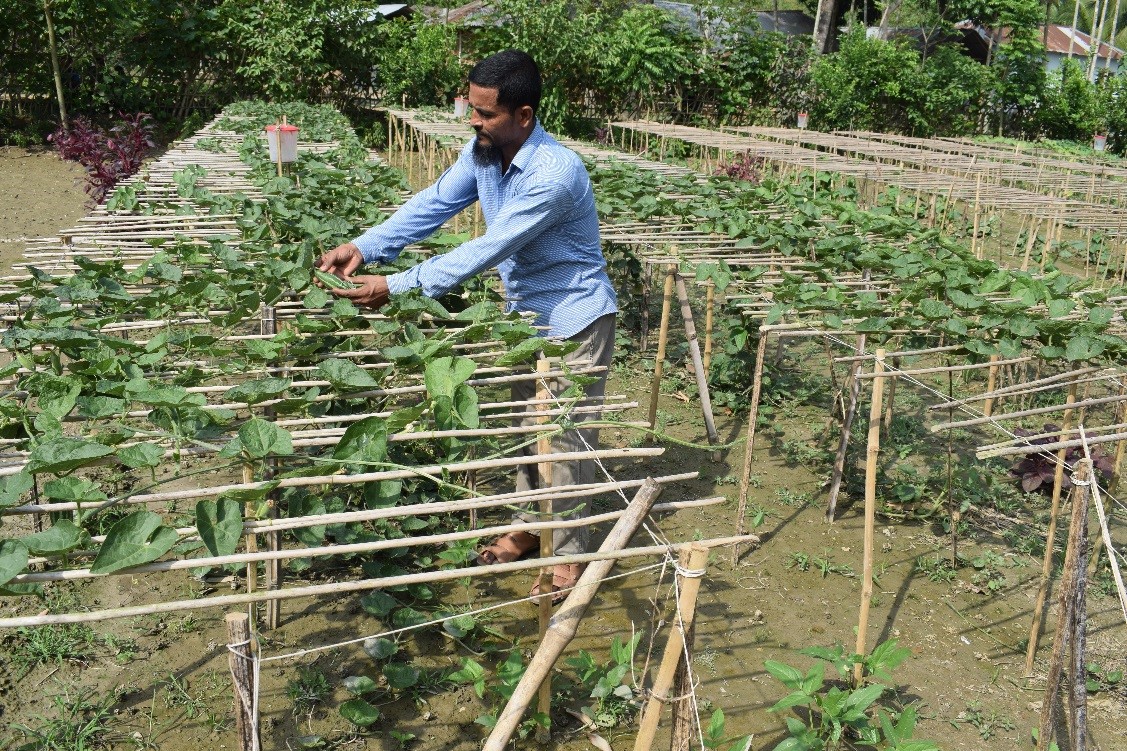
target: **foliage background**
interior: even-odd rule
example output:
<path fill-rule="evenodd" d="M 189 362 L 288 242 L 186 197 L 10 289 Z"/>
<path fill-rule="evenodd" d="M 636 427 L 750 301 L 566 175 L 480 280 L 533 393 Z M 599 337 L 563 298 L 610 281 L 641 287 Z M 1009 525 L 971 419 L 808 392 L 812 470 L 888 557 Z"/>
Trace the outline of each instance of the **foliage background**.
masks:
<path fill-rule="evenodd" d="M 540 117 L 551 130 L 589 136 L 609 118 L 644 116 L 692 123 L 790 125 L 799 111 L 809 111 L 815 129 L 862 128 L 927 136 L 996 135 L 1088 141 L 1097 130 L 1109 134 L 1109 148 L 1122 153 L 1127 146 L 1127 72 L 1090 82 L 1078 65 L 1046 75 L 1040 25 L 1046 20 L 1071 24 L 1071 6 L 1026 0 L 914 0 L 855 7 L 875 27 L 887 10 L 887 25 L 898 32 L 887 41 L 864 34 L 862 17 L 849 18 L 832 54 L 811 55 L 809 39 L 761 32 L 750 4 L 727 0 L 701 0 L 694 16 L 674 16 L 653 5 L 619 0 L 498 0 L 461 23 L 430 22 L 419 12 L 409 19 L 385 20 L 367 0 L 126 0 L 108 4 L 92 0 L 48 0 L 55 22 L 68 109 L 99 122 L 130 112 L 149 112 L 172 135 L 195 127 L 229 101 L 250 97 L 334 104 L 352 115 L 382 99 L 395 104 L 449 106 L 473 61 L 500 48 L 519 47 L 531 51 L 543 67 L 546 88 Z M 0 143 L 35 142 L 55 128 L 57 116 L 42 0 L 13 0 L 0 31 Z M 987 65 L 961 53 L 953 24 L 966 19 L 1005 32 L 991 38 Z M 1080 29 L 1091 23 L 1091 2 L 1082 3 Z M 1127 30 L 1127 2 L 1117 29 Z M 802 0 L 783 0 L 782 7 L 799 7 Z"/>

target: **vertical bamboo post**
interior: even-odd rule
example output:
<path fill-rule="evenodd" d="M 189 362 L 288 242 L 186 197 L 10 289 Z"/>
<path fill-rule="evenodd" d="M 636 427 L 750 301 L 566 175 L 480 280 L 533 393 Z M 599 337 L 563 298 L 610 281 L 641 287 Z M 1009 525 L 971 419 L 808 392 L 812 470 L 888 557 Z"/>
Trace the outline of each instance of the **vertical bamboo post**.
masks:
<path fill-rule="evenodd" d="M 973 206 L 973 217 L 972 232 L 971 253 L 978 259 L 982 259 L 982 251 L 978 244 L 978 236 L 980 219 L 979 215 L 980 207 L 981 177 L 981 173 L 979 173 L 976 179 L 976 185 L 975 198 Z"/>
<path fill-rule="evenodd" d="M 1024 255 L 1021 266 L 1021 271 L 1028 271 L 1032 249 L 1038 237 L 1038 234 L 1041 224 L 1042 219 L 1038 218 L 1031 222 L 1029 233 L 1026 240 Z"/>
<path fill-rule="evenodd" d="M 1054 543 L 1060 505 L 1060 500 L 1066 453 L 1064 448 L 1056 453 L 1056 467 L 1045 550 L 1038 591 L 1028 643 L 1025 666 L 1026 676 L 1032 675 L 1035 656 L 1040 636 L 1044 608 L 1050 586 Z M 1062 418 L 1060 441 L 1065 440 L 1070 427 L 1073 409 L 1067 407 Z M 1070 384 L 1065 405 L 1072 405 L 1076 400 L 1077 385 L 1075 379 Z"/>
<path fill-rule="evenodd" d="M 225 619 L 228 633 L 229 664 L 234 686 L 235 720 L 239 751 L 256 751 L 259 747 L 258 730 L 253 712 L 254 704 L 253 699 L 256 689 L 252 667 L 252 652 L 250 640 L 249 615 L 239 612 L 227 614 Z"/>
<path fill-rule="evenodd" d="M 1039 272 L 1044 274 L 1048 257 L 1051 249 L 1056 228 L 1057 218 L 1050 218 L 1046 232 L 1045 238 L 1039 262 Z"/>
<path fill-rule="evenodd" d="M 710 367 L 713 344 L 712 337 L 714 321 L 715 285 L 713 282 L 709 281 L 706 286 L 706 305 L 705 338 L 703 360 L 703 365 L 706 377 L 710 372 Z"/>
<path fill-rule="evenodd" d="M 42 4 L 48 36 L 49 52 L 60 117 L 60 122 L 65 133 L 69 131 L 69 120 L 65 102 L 63 85 L 61 75 L 55 31 L 50 0 L 42 0 Z"/>
<path fill-rule="evenodd" d="M 265 584 L 266 590 L 276 590 L 280 588 L 282 575 L 279 559 L 275 558 L 264 563 Z M 276 309 L 272 306 L 262 305 L 260 331 L 264 335 L 276 335 Z M 278 627 L 280 612 L 280 600 L 273 599 L 266 602 L 266 626 L 273 630 Z M 278 491 L 272 491 L 267 498 L 267 513 L 269 520 L 277 517 L 277 507 Z M 280 534 L 276 531 L 266 533 L 267 548 L 271 551 L 277 552 L 280 547 Z M 277 460 L 268 460 L 264 479 L 270 479 L 274 476 Z M 273 420 L 276 410 L 268 405 L 264 410 L 264 418 Z"/>
<path fill-rule="evenodd" d="M 650 290 L 652 284 L 653 268 L 653 264 L 647 260 L 643 260 L 642 281 L 640 336 L 641 340 L 640 347 L 640 352 L 644 352 L 648 351 L 649 321 Z"/>
<path fill-rule="evenodd" d="M 677 269 L 676 264 L 669 264 L 667 270 L 664 286 L 662 310 L 657 351 L 655 361 L 654 377 L 651 386 L 650 404 L 648 414 L 648 421 L 651 429 L 656 427 L 656 415 L 660 390 L 660 385 L 666 349 L 671 310 L 674 282 Z"/>
<path fill-rule="evenodd" d="M 1113 462 L 1112 471 L 1107 490 L 1108 495 L 1113 497 L 1118 488 L 1121 477 L 1121 468 L 1124 457 L 1127 452 L 1127 440 L 1122 439 L 1116 442 L 1116 450 Z M 1094 576 L 1098 566 L 1104 544 L 1103 535 L 1098 535 L 1093 542 L 1089 560 L 1088 577 Z M 1123 401 L 1117 413 L 1116 422 L 1121 424 L 1127 420 L 1127 401 Z M 1107 509 L 1106 501 L 1101 497 L 1093 501 L 1097 504 L 1103 504 L 1103 509 Z M 1120 388 L 1120 397 L 1127 396 L 1127 385 Z"/>
<path fill-rule="evenodd" d="M 770 328 L 766 326 L 760 326 L 759 334 L 749 413 L 744 457 L 741 470 L 740 491 L 736 515 L 737 517 L 736 534 L 741 535 L 746 532 L 745 517 L 750 486 L 750 479 L 759 404 L 762 385 L 762 374 Z M 733 545 L 732 565 L 735 566 L 739 558 L 739 545 Z"/>
<path fill-rule="evenodd" d="M 690 302 L 683 277 L 678 272 L 675 276 L 675 283 L 686 335 L 689 344 L 690 354 L 701 403 L 702 413 L 710 446 L 720 443 L 714 422 L 707 376 L 703 364 Z M 721 457 L 718 451 L 713 451 L 712 456 L 712 461 L 719 461 Z"/>
<path fill-rule="evenodd" d="M 538 607 L 539 617 L 539 640 L 541 644 L 549 627 L 552 614 L 552 599 L 553 571 L 551 567 L 545 567 L 540 570 Z M 537 361 L 536 369 L 539 374 L 537 393 L 538 411 L 545 412 L 549 409 L 550 390 L 544 380 L 544 374 L 550 370 L 548 359 L 542 358 Z M 538 711 L 546 716 L 550 714 L 551 704 L 551 680 L 548 674 L 538 689 Z M 554 555 L 554 533 L 549 529 L 540 534 L 540 558 L 548 558 Z M 546 461 L 538 464 L 539 488 L 551 487 L 552 462 Z M 539 502 L 541 520 L 550 521 L 552 517 L 552 500 L 550 495 L 544 494 Z M 537 440 L 537 454 L 546 457 L 552 450 L 550 438 L 542 437 Z M 550 738 L 550 728 L 538 725 L 536 731 L 537 741 L 547 743 Z M 538 418 L 538 422 L 546 423 L 549 418 L 545 415 Z"/>
<path fill-rule="evenodd" d="M 883 415 L 883 426 L 887 438 L 889 436 L 894 414 L 894 403 L 897 385 L 899 379 L 896 373 L 900 370 L 901 360 L 899 357 L 894 356 L 892 359 L 892 367 L 893 373 L 889 378 L 888 392 L 885 409 Z"/>
<path fill-rule="evenodd" d="M 989 394 L 994 391 L 996 387 L 999 366 L 996 363 L 1000 360 L 1000 355 L 995 354 L 990 356 L 991 367 L 989 367 L 986 390 Z M 991 417 L 995 401 L 995 397 L 990 397 L 985 400 L 983 411 L 983 417 Z"/>
<path fill-rule="evenodd" d="M 257 587 L 258 566 L 257 562 L 248 562 L 246 572 L 247 593 L 256 591 Z M 247 484 L 254 482 L 254 473 L 252 465 L 245 462 L 242 466 L 242 483 Z M 258 552 L 258 544 L 257 537 L 252 530 L 246 536 L 246 549 L 248 553 Z M 246 501 L 244 509 L 244 517 L 253 517 L 253 501 Z M 250 605 L 252 612 L 255 606 Z"/>
<path fill-rule="evenodd" d="M 864 502 L 864 544 L 860 610 L 855 653 L 863 655 L 867 653 L 866 643 L 870 606 L 873 590 L 873 558 L 876 494 L 876 480 L 878 464 L 883 392 L 885 349 L 877 348 L 875 356 L 873 387 L 866 456 Z M 857 663 L 854 670 L 854 685 L 860 686 L 863 676 L 863 664 Z"/>
<path fill-rule="evenodd" d="M 856 414 L 861 385 L 857 377 L 861 371 L 862 360 L 857 360 L 852 364 L 850 373 L 845 385 L 849 390 L 849 401 L 843 417 L 841 433 L 832 471 L 826 514 L 826 519 L 832 522 L 836 512 L 836 504 L 844 474 L 844 469 L 852 423 Z M 866 343 L 866 334 L 860 334 L 857 339 L 856 354 L 863 354 Z"/>
<path fill-rule="evenodd" d="M 681 658 L 687 632 L 693 621 L 700 582 L 708 559 L 708 548 L 695 542 L 689 549 L 687 563 L 678 574 L 680 585 L 680 594 L 677 604 L 677 615 L 662 657 L 658 672 L 650 691 L 650 697 L 642 712 L 639 731 L 634 746 L 634 751 L 650 751 L 660 718 L 662 704 L 669 700 L 668 694 Z"/>
<path fill-rule="evenodd" d="M 672 720 L 670 751 L 691 751 L 691 743 L 696 715 L 691 695 L 694 689 L 690 667 L 693 661 L 695 636 L 695 619 L 685 627 L 684 658 L 679 663 L 673 687 Z M 685 550 L 681 552 L 681 564 L 683 568 L 689 568 Z"/>
<path fill-rule="evenodd" d="M 1050 748 L 1053 731 L 1056 699 L 1059 691 L 1064 664 L 1065 643 L 1076 621 L 1075 614 L 1076 594 L 1082 585 L 1083 573 L 1079 563 L 1079 557 L 1082 553 L 1082 535 L 1086 532 L 1087 514 L 1088 483 L 1092 477 L 1090 461 L 1085 459 L 1077 462 L 1076 481 L 1070 494 L 1073 507 L 1058 602 L 1059 608 L 1057 627 L 1054 637 L 1045 692 L 1041 708 L 1037 746 L 1038 751 L 1045 751 Z M 1085 681 L 1081 678 L 1082 687 Z"/>

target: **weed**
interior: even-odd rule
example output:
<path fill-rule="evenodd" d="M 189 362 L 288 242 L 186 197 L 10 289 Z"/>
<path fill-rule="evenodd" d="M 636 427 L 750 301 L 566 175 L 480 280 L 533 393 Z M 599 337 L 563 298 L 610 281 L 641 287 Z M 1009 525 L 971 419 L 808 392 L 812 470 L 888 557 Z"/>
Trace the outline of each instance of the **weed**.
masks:
<path fill-rule="evenodd" d="M 297 679 L 287 682 L 286 693 L 288 697 L 294 704 L 293 716 L 310 716 L 326 699 L 332 691 L 330 683 L 324 673 L 316 667 L 299 667 Z"/>
<path fill-rule="evenodd" d="M 848 564 L 836 564 L 832 562 L 832 557 L 827 549 L 822 556 L 813 556 L 800 551 L 792 552 L 788 557 L 787 568 L 795 568 L 800 571 L 807 571 L 812 569 L 821 573 L 822 578 L 826 578 L 829 574 L 834 573 L 850 578 L 855 576 L 855 571 Z"/>
<path fill-rule="evenodd" d="M 1115 670 L 1108 668 L 1103 668 L 1098 664 L 1089 662 L 1086 666 L 1087 679 L 1086 677 L 1086 689 L 1088 693 L 1096 693 L 1103 690 L 1109 690 L 1119 685 L 1123 680 L 1124 674 L 1123 670 Z"/>
<path fill-rule="evenodd" d="M 998 569 L 1006 562 L 1003 557 L 987 549 L 971 560 L 972 566 L 976 569 L 976 573 L 972 575 L 972 583 L 992 593 L 1000 591 L 1005 587 L 1007 580 L 1005 574 Z"/>
<path fill-rule="evenodd" d="M 567 664 L 575 669 L 581 685 L 592 703 L 582 708 L 582 712 L 599 728 L 610 728 L 629 721 L 637 710 L 637 703 L 634 699 L 633 689 L 625 681 L 631 670 L 634 656 L 642 635 L 638 632 L 632 639 L 626 642 L 616 635 L 611 646 L 611 658 L 609 662 L 601 664 L 597 662 L 584 650 L 580 650 L 578 657 L 567 659 Z"/>
<path fill-rule="evenodd" d="M 940 583 L 949 583 L 955 580 L 956 572 L 948 560 L 936 554 L 934 558 L 923 556 L 918 557 L 915 562 L 915 570 L 925 575 L 929 581 Z"/>
<path fill-rule="evenodd" d="M 90 658 L 97 639 L 95 632 L 86 624 L 64 624 L 22 628 L 17 629 L 13 637 L 15 643 L 10 651 L 13 660 L 23 676 L 39 665 L 69 662 L 83 663 Z"/>
<path fill-rule="evenodd" d="M 807 493 L 795 493 L 786 487 L 776 488 L 776 499 L 783 505 L 802 508 L 812 504 L 812 497 Z"/>
<path fill-rule="evenodd" d="M 966 709 L 959 713 L 951 723 L 956 729 L 962 723 L 968 724 L 975 728 L 983 740 L 988 740 L 1001 731 L 1010 731 L 1015 728 L 1014 724 L 1007 718 L 998 714 L 995 710 L 986 711 L 981 709 L 980 702 L 976 700 L 967 704 Z"/>
<path fill-rule="evenodd" d="M 38 716 L 39 725 L 34 728 L 15 723 L 11 728 L 29 742 L 20 747 L 20 751 L 91 751 L 112 746 L 121 736 L 109 726 L 113 716 L 111 708 L 113 697 L 106 697 L 98 702 L 93 701 L 94 690 L 83 690 L 73 695 L 68 687 L 63 693 L 51 697 L 56 716 L 49 718 Z"/>
<path fill-rule="evenodd" d="M 158 686 L 164 689 L 164 704 L 168 709 L 183 708 L 185 716 L 189 719 L 195 719 L 206 712 L 207 706 L 205 698 L 198 694 L 193 695 L 190 691 L 187 680 L 170 673 L 167 679 L 158 682 Z"/>

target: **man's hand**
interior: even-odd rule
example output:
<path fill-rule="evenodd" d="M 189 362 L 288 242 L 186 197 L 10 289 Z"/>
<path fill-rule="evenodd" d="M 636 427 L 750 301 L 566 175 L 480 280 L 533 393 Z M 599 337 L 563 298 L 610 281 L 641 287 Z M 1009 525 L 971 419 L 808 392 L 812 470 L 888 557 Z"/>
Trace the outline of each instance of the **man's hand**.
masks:
<path fill-rule="evenodd" d="M 362 286 L 351 289 L 328 289 L 327 291 L 335 296 L 347 299 L 358 305 L 373 308 L 379 308 L 387 303 L 390 295 L 385 277 L 376 275 L 362 275 L 349 278 L 349 281 Z"/>
<path fill-rule="evenodd" d="M 363 256 L 357 246 L 349 242 L 340 245 L 334 249 L 324 254 L 316 263 L 317 268 L 344 278 L 351 276 L 363 263 Z"/>

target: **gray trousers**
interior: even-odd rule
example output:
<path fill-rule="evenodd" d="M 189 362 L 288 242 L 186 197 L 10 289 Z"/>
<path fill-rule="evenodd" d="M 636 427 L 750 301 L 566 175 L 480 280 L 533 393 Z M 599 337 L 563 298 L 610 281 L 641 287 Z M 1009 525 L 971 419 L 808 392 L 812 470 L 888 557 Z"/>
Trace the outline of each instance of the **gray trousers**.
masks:
<path fill-rule="evenodd" d="M 616 315 L 608 313 L 568 340 L 579 343 L 577 349 L 561 358 L 566 362 L 589 361 L 590 366 L 610 367 L 614 349 Z M 597 481 L 595 460 L 582 460 L 551 463 L 551 486 L 559 488 Z M 552 453 L 578 452 L 597 447 L 598 428 L 568 431 L 552 439 Z M 583 526 L 554 530 L 554 550 L 560 554 L 586 553 L 589 539 L 589 528 Z M 591 498 L 553 498 L 553 519 L 560 520 L 587 516 Z M 516 491 L 532 490 L 539 488 L 539 474 L 537 464 L 517 467 Z M 599 380 L 586 386 L 586 394 L 591 401 L 582 402 L 581 407 L 602 406 L 608 370 L 591 375 Z M 537 381 L 528 380 L 514 383 L 512 387 L 512 399 L 517 402 L 536 398 Z M 602 410 L 572 414 L 569 419 L 576 423 L 600 419 Z M 573 384 L 568 378 L 558 378 L 548 383 L 554 394 L 559 395 Z M 535 409 L 530 407 L 523 410 L 527 416 L 513 420 L 516 425 L 536 424 Z M 514 523 L 536 522 L 539 517 L 530 511 L 514 514 Z M 524 447 L 525 455 L 535 455 L 535 445 Z"/>

